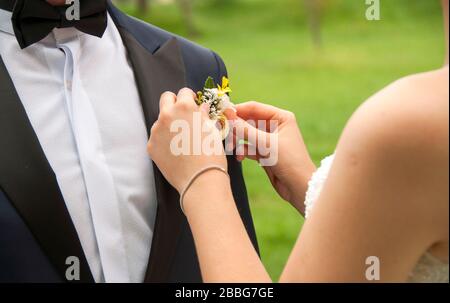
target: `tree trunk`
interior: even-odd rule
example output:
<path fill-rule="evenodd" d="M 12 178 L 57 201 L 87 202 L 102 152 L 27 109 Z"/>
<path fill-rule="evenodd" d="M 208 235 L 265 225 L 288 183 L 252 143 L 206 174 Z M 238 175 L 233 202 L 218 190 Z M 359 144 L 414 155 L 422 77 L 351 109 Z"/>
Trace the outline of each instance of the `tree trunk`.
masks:
<path fill-rule="evenodd" d="M 185 24 L 188 36 L 193 37 L 198 35 L 199 33 L 196 27 L 195 27 L 192 8 L 192 1 L 190 0 L 177 0 L 178 3 L 180 7 L 184 23 Z"/>
<path fill-rule="evenodd" d="M 149 5 L 148 0 L 137 0 L 137 6 L 140 13 L 144 13 L 148 11 L 148 9 Z"/>
<path fill-rule="evenodd" d="M 308 17 L 308 25 L 311 35 L 313 43 L 316 48 L 322 48 L 321 23 L 321 4 L 319 0 L 304 0 Z"/>

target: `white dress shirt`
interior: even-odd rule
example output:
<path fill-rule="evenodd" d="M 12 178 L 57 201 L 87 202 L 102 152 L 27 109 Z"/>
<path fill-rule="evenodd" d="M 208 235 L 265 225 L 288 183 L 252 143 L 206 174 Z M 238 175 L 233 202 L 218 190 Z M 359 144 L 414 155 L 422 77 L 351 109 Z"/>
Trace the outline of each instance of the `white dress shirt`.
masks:
<path fill-rule="evenodd" d="M 146 153 L 147 133 L 144 117 L 132 69 L 128 60 L 126 51 L 117 28 L 109 16 L 106 32 L 101 39 L 81 32 L 73 28 L 54 29 L 45 39 L 21 51 L 11 27 L 11 13 L 0 9 L 0 53 L 44 152 L 54 172 L 94 278 L 96 282 L 143 282 L 150 252 L 156 208 L 156 195 L 151 161 Z"/>

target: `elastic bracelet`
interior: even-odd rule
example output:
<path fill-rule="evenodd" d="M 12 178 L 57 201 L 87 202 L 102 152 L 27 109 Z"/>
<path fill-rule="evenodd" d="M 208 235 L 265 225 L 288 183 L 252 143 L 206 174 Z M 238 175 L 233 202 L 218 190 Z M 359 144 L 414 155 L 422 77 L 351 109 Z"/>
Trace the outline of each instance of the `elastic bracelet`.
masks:
<path fill-rule="evenodd" d="M 211 170 L 218 170 L 222 172 L 227 175 L 229 179 L 229 175 L 226 169 L 216 165 L 212 165 L 202 169 L 192 176 L 191 178 L 180 195 L 180 207 L 184 215 L 185 211 L 184 210 L 184 197 L 186 193 L 197 178 L 204 173 Z"/>

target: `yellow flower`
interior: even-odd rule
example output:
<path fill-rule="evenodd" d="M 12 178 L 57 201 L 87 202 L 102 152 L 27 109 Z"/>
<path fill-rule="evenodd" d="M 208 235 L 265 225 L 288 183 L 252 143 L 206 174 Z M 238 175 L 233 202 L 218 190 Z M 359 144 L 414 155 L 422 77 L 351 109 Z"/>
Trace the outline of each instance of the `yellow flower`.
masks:
<path fill-rule="evenodd" d="M 232 92 L 230 87 L 229 86 L 229 79 L 224 76 L 222 79 L 222 85 L 217 85 L 218 87 L 218 95 L 221 96 L 226 95 L 224 94 L 230 93 Z"/>

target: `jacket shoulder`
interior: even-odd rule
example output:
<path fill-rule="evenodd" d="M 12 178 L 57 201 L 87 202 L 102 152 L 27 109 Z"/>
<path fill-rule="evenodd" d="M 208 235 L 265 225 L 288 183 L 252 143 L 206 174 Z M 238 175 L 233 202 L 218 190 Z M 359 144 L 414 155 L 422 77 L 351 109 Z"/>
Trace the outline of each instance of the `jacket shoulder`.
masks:
<path fill-rule="evenodd" d="M 189 86 L 196 90 L 201 89 L 207 77 L 211 75 L 218 83 L 222 77 L 227 75 L 226 67 L 221 58 L 214 52 L 187 39 L 148 23 L 120 12 L 116 7 L 110 8 L 110 13 L 117 26 L 127 31 L 149 51 L 153 53 L 157 51 L 164 43 L 173 38 L 177 39 L 185 66 L 187 81 Z"/>

